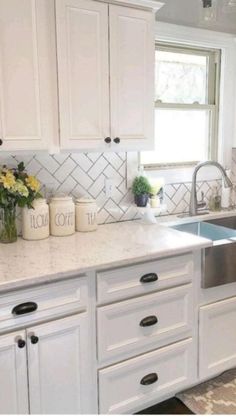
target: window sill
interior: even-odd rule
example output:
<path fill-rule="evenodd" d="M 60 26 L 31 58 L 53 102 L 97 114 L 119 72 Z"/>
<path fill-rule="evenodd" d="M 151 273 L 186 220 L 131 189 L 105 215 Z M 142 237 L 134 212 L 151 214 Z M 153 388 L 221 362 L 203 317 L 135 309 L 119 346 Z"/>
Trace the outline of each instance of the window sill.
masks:
<path fill-rule="evenodd" d="M 160 164 L 140 164 L 144 169 L 146 171 L 165 170 L 176 169 L 194 168 L 199 162 L 199 161 L 196 161 L 192 162 L 172 163 Z"/>
<path fill-rule="evenodd" d="M 145 172 L 148 177 L 153 178 L 160 177 L 164 179 L 164 184 L 179 183 L 185 183 L 192 182 L 192 177 L 194 168 L 196 164 L 194 162 L 190 165 L 183 166 L 177 165 L 179 166 L 165 167 L 166 168 L 156 166 L 148 169 L 144 167 Z M 138 175 L 139 161 L 138 152 L 131 152 L 127 154 L 127 186 L 131 187 L 134 177 Z M 218 169 L 213 166 L 208 166 L 201 168 L 197 175 L 197 181 L 208 181 L 219 179 L 221 179 L 221 175 Z"/>
<path fill-rule="evenodd" d="M 165 179 L 165 184 L 176 183 L 185 183 L 192 182 L 192 178 L 193 172 L 195 165 L 183 167 L 179 167 L 181 166 L 175 167 L 171 167 L 163 169 L 163 168 L 148 170 L 144 169 L 149 177 L 161 177 Z M 201 169 L 198 173 L 197 177 L 197 181 L 209 181 L 217 179 L 221 179 L 221 175 L 218 170 L 214 167 L 206 166 Z"/>

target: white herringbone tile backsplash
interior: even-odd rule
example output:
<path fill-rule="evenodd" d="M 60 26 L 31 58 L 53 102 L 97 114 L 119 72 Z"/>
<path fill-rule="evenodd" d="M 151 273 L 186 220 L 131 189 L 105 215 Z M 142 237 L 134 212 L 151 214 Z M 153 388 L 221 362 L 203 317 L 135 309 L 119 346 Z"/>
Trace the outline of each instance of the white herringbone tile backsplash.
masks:
<path fill-rule="evenodd" d="M 89 196 L 95 199 L 99 207 L 99 223 L 107 223 L 134 219 L 138 216 L 133 201 L 133 197 L 131 191 L 126 187 L 127 163 L 127 157 L 126 153 L 89 153 L 61 154 L 49 155 L 45 153 L 40 153 L 33 155 L 20 155 L 0 158 L 0 165 L 5 164 L 14 167 L 19 161 L 24 161 L 27 171 L 31 174 L 36 175 L 43 185 L 43 191 L 48 197 L 54 193 L 64 193 L 69 194 L 75 197 Z M 190 198 L 191 182 L 188 183 L 174 183 L 165 185 L 165 190 L 164 201 L 167 205 L 167 210 L 169 214 L 180 213 L 187 212 Z M 220 186 L 221 182 L 217 181 L 207 181 L 198 183 L 198 192 L 203 191 L 206 199 L 208 201 L 214 185 Z M 114 186 L 112 197 L 107 198 L 105 194 L 105 178 L 113 179 Z"/>

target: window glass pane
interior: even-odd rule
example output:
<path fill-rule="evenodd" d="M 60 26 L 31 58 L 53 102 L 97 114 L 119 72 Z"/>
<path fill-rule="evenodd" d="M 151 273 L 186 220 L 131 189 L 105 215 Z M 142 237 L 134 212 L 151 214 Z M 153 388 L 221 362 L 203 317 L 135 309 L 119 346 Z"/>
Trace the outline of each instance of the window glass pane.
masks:
<path fill-rule="evenodd" d="M 188 162 L 206 160 L 208 156 L 209 121 L 210 119 L 209 115 L 210 111 L 206 110 L 184 110 L 162 109 L 155 109 L 155 151 L 141 152 L 141 164 L 172 163 Z"/>
<path fill-rule="evenodd" d="M 195 102 L 202 104 L 207 104 L 208 100 L 207 93 L 208 61 L 208 57 L 195 54 L 187 54 L 179 52 L 172 52 L 156 50 L 155 55 L 155 72 L 156 76 L 155 89 L 155 98 L 165 103 L 193 104 Z"/>

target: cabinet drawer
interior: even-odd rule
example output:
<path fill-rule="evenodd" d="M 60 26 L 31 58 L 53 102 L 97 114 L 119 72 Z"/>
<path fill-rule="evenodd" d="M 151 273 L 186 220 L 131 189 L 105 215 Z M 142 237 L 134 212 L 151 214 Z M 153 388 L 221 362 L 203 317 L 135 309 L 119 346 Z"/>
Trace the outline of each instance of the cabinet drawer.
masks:
<path fill-rule="evenodd" d="M 236 366 L 236 298 L 234 297 L 205 306 L 200 308 L 200 316 L 199 314 L 200 322 L 199 335 L 200 349 L 199 353 L 200 359 L 200 378 L 206 378 L 220 373 L 226 370 Z"/>
<path fill-rule="evenodd" d="M 142 350 L 149 350 L 172 343 L 176 340 L 190 336 L 193 317 L 192 286 L 190 285 L 180 287 L 118 303 L 116 303 L 103 307 L 97 308 L 98 336 L 98 355 L 99 361 L 103 361 L 113 358 L 122 358 L 139 353 Z"/>
<path fill-rule="evenodd" d="M 66 280 L 47 285 L 47 284 L 18 291 L 0 295 L 0 317 L 1 321 L 0 326 L 0 331 L 11 328 L 25 325 L 29 322 L 36 322 L 52 316 L 58 316 L 75 311 L 81 311 L 86 309 L 88 297 L 87 282 L 86 276 L 82 276 L 80 277 Z M 37 305 L 31 308 L 36 308 L 36 310 L 23 314 L 21 308 L 17 309 L 18 314 L 12 312 L 14 308 L 26 303 L 33 303 Z M 25 310 L 23 306 L 23 313 Z"/>
<path fill-rule="evenodd" d="M 192 281 L 193 271 L 193 258 L 191 253 L 162 259 L 151 262 L 136 265 L 107 271 L 99 272 L 97 275 L 97 293 L 98 303 L 104 303 L 135 296 L 187 283 Z"/>
<path fill-rule="evenodd" d="M 99 371 L 99 389 L 100 413 L 105 414 L 111 414 L 132 413 L 139 410 L 152 401 L 157 403 L 160 398 L 172 392 L 178 391 L 191 384 L 196 375 L 196 361 L 193 349 L 192 338 L 132 359 L 103 369 Z M 140 383 L 146 383 L 146 385 Z"/>

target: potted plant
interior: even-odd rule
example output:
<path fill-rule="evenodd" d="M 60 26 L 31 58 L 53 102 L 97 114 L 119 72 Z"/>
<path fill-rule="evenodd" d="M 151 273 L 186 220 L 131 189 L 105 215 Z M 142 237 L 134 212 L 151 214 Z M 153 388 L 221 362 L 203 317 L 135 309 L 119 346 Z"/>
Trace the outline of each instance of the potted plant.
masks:
<path fill-rule="evenodd" d="M 0 228 L 0 243 L 10 243 L 17 240 L 16 213 L 16 206 L 23 207 L 28 206 L 26 207 L 32 208 L 32 201 L 42 196 L 39 192 L 40 186 L 40 182 L 33 176 L 28 175 L 25 171 L 24 163 L 20 162 L 16 168 L 11 169 L 6 166 L 0 167 L 0 221 L 1 219 Z"/>
<path fill-rule="evenodd" d="M 134 180 L 132 186 L 132 191 L 134 195 L 136 205 L 139 207 L 146 207 L 151 190 L 151 186 L 147 178 L 143 176 L 137 176 Z"/>

